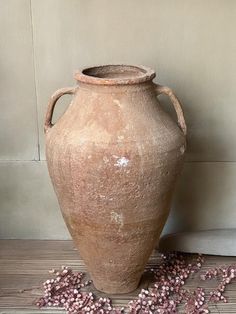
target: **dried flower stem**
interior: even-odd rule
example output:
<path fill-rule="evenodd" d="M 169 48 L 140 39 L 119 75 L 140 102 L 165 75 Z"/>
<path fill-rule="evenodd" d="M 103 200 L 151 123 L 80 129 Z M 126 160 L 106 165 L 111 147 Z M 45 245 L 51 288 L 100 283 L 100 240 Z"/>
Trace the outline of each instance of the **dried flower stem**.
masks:
<path fill-rule="evenodd" d="M 70 268 L 63 266 L 61 270 L 54 270 L 49 271 L 56 277 L 53 279 L 49 279 L 43 283 L 44 295 L 35 303 L 40 307 L 53 307 L 65 309 L 68 314 L 120 314 L 125 312 L 132 314 L 173 314 L 178 313 L 178 307 L 180 304 L 184 305 L 185 314 L 202 314 L 211 313 L 207 305 L 211 302 L 228 302 L 224 294 L 227 285 L 233 281 L 236 277 L 236 265 L 224 266 L 206 271 L 201 277 L 202 280 L 216 278 L 220 280 L 219 285 L 211 292 L 208 298 L 203 288 L 198 288 L 192 292 L 184 288 L 186 281 L 193 273 L 197 273 L 201 268 L 204 261 L 203 255 L 198 255 L 196 259 L 190 262 L 186 255 L 182 255 L 178 253 L 171 253 L 166 255 L 161 255 L 161 260 L 157 267 L 150 270 L 153 276 L 154 280 L 153 284 L 147 289 L 142 289 L 137 298 L 129 302 L 125 308 L 114 307 L 110 298 L 98 298 L 91 292 L 81 290 L 91 284 L 92 280 L 83 281 L 84 275 L 82 272 L 75 273 Z"/>

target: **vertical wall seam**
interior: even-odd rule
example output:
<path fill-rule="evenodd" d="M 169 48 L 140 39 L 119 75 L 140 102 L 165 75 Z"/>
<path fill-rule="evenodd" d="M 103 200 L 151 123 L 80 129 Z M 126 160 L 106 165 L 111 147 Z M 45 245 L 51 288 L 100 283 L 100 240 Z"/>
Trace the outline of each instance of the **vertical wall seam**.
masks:
<path fill-rule="evenodd" d="M 33 20 L 32 5 L 32 0 L 29 0 L 30 6 L 30 10 L 31 28 L 31 39 L 32 45 L 33 63 L 34 80 L 34 84 L 36 103 L 35 109 L 36 115 L 36 122 L 37 140 L 37 147 L 38 157 L 37 161 L 39 161 L 41 160 L 40 151 L 39 132 L 39 120 L 38 111 L 39 113 L 38 106 L 38 94 L 36 81 L 36 65 L 35 61 L 36 57 L 35 55 L 34 34 Z"/>

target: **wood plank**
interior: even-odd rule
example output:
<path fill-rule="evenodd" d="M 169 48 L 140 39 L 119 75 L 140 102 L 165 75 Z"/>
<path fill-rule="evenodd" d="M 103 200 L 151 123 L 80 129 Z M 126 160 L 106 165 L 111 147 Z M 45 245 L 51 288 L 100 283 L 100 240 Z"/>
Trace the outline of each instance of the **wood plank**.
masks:
<path fill-rule="evenodd" d="M 59 260 L 65 260 L 69 259 L 76 260 L 78 259 L 78 255 L 77 251 L 74 247 L 72 241 L 56 240 L 57 241 L 47 240 L 0 240 L 0 259 L 14 259 L 21 260 L 21 259 L 25 260 L 29 259 L 30 261 L 34 257 L 39 260 L 52 260 L 50 259 Z"/>
<path fill-rule="evenodd" d="M 74 248 L 72 241 L 54 241 L 20 240 L 0 240 L 0 314 L 27 314 L 31 313 L 35 314 L 44 313 L 50 314 L 59 313 L 65 313 L 64 311 L 51 309 L 38 309 L 34 304 L 35 300 L 41 295 L 41 284 L 49 277 L 48 270 L 54 268 L 58 268 L 62 265 L 66 265 L 71 267 L 76 271 L 81 271 L 85 272 L 86 268 L 78 253 Z M 199 275 L 207 269 L 220 265 L 236 263 L 236 257 L 206 256 L 206 260 L 200 273 L 194 274 L 186 283 L 186 288 L 192 290 L 199 286 L 204 287 L 207 293 L 218 284 L 216 280 L 208 281 L 201 281 Z M 226 297 L 228 295 L 230 303 L 226 304 L 210 305 L 211 313 L 223 313 L 225 314 L 236 313 L 236 282 L 227 287 Z M 119 306 L 125 306 L 128 302 L 136 297 L 142 287 L 147 287 L 150 283 L 150 276 L 147 271 L 142 278 L 141 285 L 136 291 L 125 295 L 113 295 L 109 296 L 113 301 L 113 303 Z M 147 269 L 155 267 L 160 259 L 160 255 L 155 251 L 148 262 Z M 99 296 L 105 296 L 105 294 L 98 292 L 92 285 L 89 289 Z M 184 313 L 183 307 L 180 307 L 180 313 Z"/>

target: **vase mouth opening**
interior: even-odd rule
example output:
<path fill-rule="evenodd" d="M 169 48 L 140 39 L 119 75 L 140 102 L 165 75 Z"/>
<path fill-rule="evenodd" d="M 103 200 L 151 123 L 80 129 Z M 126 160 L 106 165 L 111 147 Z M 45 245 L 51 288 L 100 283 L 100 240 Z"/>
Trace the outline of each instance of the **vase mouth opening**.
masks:
<path fill-rule="evenodd" d="M 77 71 L 75 75 L 75 79 L 80 82 L 91 84 L 100 85 L 127 85 L 143 83 L 152 80 L 156 76 L 155 71 L 149 68 L 144 66 L 124 65 L 104 65 L 91 67 L 86 68 L 81 71 Z"/>

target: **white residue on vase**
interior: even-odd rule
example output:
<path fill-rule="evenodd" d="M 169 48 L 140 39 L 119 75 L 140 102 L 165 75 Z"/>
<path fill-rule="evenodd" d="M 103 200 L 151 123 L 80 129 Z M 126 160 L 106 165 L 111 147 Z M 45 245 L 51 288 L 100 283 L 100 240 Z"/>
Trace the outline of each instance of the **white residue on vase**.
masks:
<path fill-rule="evenodd" d="M 125 157 L 119 157 L 121 158 L 117 159 L 116 164 L 115 162 L 114 166 L 119 167 L 127 167 L 130 160 Z"/>

